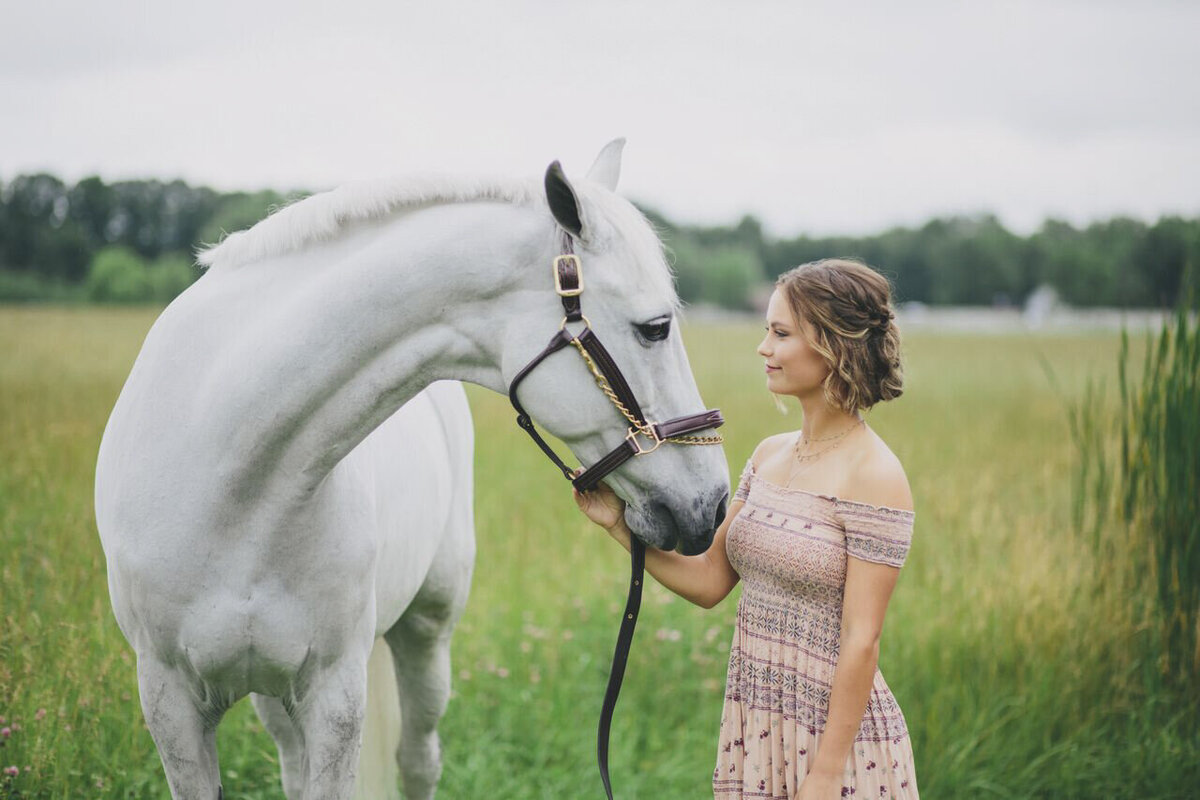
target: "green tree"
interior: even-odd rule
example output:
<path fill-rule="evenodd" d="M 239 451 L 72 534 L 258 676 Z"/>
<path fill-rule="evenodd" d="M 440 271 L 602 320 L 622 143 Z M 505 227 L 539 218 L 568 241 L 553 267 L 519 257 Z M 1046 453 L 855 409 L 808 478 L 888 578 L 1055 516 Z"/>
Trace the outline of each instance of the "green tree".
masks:
<path fill-rule="evenodd" d="M 98 251 L 91 264 L 86 284 L 86 292 L 89 299 L 96 302 L 115 303 L 144 302 L 153 299 L 153 284 L 145 261 L 133 249 L 122 246 L 111 246 Z"/>
<path fill-rule="evenodd" d="M 270 211 L 284 203 L 284 197 L 276 191 L 267 190 L 253 193 L 241 192 L 225 195 L 220 200 L 211 216 L 198 231 L 195 242 L 196 246 L 219 243 L 227 234 L 248 228 L 267 216 Z"/>
<path fill-rule="evenodd" d="M 672 237 L 667 245 L 668 256 L 673 268 L 677 294 L 684 303 L 694 303 L 701 300 L 704 282 L 704 278 L 701 249 L 688 238 L 680 238 L 677 234 Z"/>
<path fill-rule="evenodd" d="M 921 248 L 929 265 L 931 284 L 930 298 L 934 303 L 989 305 L 1005 299 L 1011 301 L 1022 290 L 1018 239 L 1004 228 L 994 216 L 985 215 L 977 217 L 958 217 L 931 221 L 920 230 Z"/>
<path fill-rule="evenodd" d="M 69 208 L 68 213 L 69 218 L 79 225 L 95 248 L 110 243 L 113 237 L 108 227 L 113 216 L 116 200 L 112 188 L 104 183 L 98 176 L 90 176 L 78 182 L 68 193 Z"/>
<path fill-rule="evenodd" d="M 705 280 L 702 287 L 701 298 L 711 304 L 726 308 L 747 310 L 751 308 L 751 293 L 754 287 L 764 281 L 763 269 L 756 253 L 746 247 L 721 246 L 706 250 L 704 256 Z"/>
<path fill-rule="evenodd" d="M 68 205 L 66 188 L 62 181 L 52 175 L 41 173 L 27 176 L 19 176 L 4 188 L 2 209 L 4 238 L 0 252 L 0 266 L 18 270 L 41 271 L 58 274 L 64 271 L 59 269 L 48 250 L 54 239 L 54 229 L 60 226 L 65 218 Z"/>
<path fill-rule="evenodd" d="M 1110 304 L 1116 296 L 1114 274 L 1093 238 L 1063 220 L 1047 220 L 1031 240 L 1033 255 L 1038 264 L 1038 272 L 1044 282 L 1055 287 L 1064 301 L 1073 305 L 1085 306 Z"/>
<path fill-rule="evenodd" d="M 179 253 L 163 255 L 148 266 L 147 275 L 150 286 L 150 295 L 156 302 L 168 303 L 190 286 L 198 276 L 198 270 L 189 256 Z"/>
<path fill-rule="evenodd" d="M 669 245 L 673 257 L 677 290 L 680 298 L 689 303 L 702 302 L 733 309 L 750 309 L 752 289 L 766 280 L 758 255 L 747 247 L 730 244 L 703 246 L 691 235 L 678 233 Z"/>
<path fill-rule="evenodd" d="M 1147 302 L 1161 306 L 1175 305 L 1181 300 L 1182 281 L 1189 261 L 1195 269 L 1200 267 L 1200 221 L 1188 221 L 1175 216 L 1162 218 L 1146 232 L 1137 245 L 1131 261 L 1146 279 Z"/>

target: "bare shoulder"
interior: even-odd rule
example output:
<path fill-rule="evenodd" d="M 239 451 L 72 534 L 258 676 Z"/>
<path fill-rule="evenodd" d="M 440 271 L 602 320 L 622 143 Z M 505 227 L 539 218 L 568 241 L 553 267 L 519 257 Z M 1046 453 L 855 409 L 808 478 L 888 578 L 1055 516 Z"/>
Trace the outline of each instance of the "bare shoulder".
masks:
<path fill-rule="evenodd" d="M 875 436 L 872 445 L 864 449 L 853 470 L 852 487 L 847 493 L 849 499 L 874 505 L 903 510 L 914 510 L 914 503 L 908 480 L 902 464 L 882 440 Z"/>
<path fill-rule="evenodd" d="M 751 458 L 756 469 L 765 462 L 785 449 L 796 435 L 796 432 L 782 432 L 768 437 L 760 442 L 756 448 Z"/>

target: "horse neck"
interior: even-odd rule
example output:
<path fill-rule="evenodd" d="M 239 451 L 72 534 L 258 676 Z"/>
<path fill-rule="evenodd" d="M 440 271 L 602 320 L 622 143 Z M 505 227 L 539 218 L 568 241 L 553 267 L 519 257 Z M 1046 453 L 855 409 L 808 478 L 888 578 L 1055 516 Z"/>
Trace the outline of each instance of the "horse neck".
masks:
<path fill-rule="evenodd" d="M 520 287 L 533 263 L 549 263 L 555 241 L 548 215 L 510 205 L 477 203 L 421 209 L 300 258 L 322 264 L 307 271 L 281 311 L 234 348 L 239 356 L 229 360 L 224 385 L 239 387 L 221 402 L 229 429 L 231 468 L 220 471 L 246 500 L 279 490 L 299 500 L 309 497 L 327 474 L 381 423 L 430 383 L 443 379 L 466 380 L 504 393 L 499 347 L 504 319 L 519 315 Z"/>

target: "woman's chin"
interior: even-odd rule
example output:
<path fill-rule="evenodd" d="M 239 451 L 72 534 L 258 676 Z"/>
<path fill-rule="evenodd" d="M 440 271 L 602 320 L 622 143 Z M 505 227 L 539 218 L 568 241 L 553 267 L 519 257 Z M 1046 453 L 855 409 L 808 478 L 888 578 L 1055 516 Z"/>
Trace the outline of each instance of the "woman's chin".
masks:
<path fill-rule="evenodd" d="M 768 391 L 780 399 L 789 398 L 794 398 L 799 399 L 814 390 L 807 392 L 800 390 L 793 384 L 786 384 L 782 381 L 773 381 L 768 378 L 766 387 Z"/>

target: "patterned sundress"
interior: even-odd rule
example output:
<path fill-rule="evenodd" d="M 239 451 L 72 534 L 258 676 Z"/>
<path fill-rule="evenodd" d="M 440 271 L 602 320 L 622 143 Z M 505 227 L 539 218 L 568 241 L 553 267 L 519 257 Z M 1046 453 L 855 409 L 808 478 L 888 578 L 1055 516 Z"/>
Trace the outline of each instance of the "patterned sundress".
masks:
<path fill-rule="evenodd" d="M 727 556 L 743 582 L 730 654 L 713 787 L 715 798 L 764 798 L 791 800 L 814 758 L 826 724 L 831 689 L 839 651 L 842 604 L 848 556 L 901 567 L 911 541 L 915 512 L 877 506 L 776 485 L 760 478 L 748 460 L 734 497 L 745 503 L 726 534 Z M 912 748 L 903 714 L 878 668 L 859 731 L 844 768 L 841 796 L 859 798 L 918 798 Z"/>

